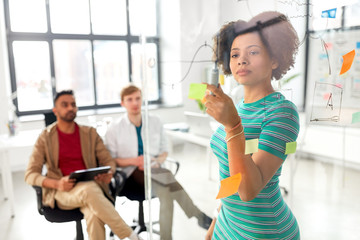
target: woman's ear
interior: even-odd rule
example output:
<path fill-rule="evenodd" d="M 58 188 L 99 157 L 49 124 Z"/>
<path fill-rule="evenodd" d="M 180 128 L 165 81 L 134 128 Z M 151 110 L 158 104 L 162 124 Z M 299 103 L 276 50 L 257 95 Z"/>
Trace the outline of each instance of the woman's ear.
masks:
<path fill-rule="evenodd" d="M 272 68 L 273 70 L 277 69 L 279 65 L 277 60 L 276 59 L 272 59 Z"/>

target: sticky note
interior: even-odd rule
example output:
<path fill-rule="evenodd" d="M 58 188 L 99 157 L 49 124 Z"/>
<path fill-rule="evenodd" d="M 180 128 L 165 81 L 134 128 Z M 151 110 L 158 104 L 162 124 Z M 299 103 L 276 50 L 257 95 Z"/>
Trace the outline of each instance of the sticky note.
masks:
<path fill-rule="evenodd" d="M 225 83 L 224 75 L 220 74 L 219 77 L 219 81 L 220 85 L 224 85 Z"/>
<path fill-rule="evenodd" d="M 197 99 L 201 100 L 205 96 L 206 88 L 207 88 L 206 84 L 191 83 L 190 86 L 188 97 L 188 98 L 193 99 Z"/>
<path fill-rule="evenodd" d="M 258 151 L 258 143 L 259 139 L 252 139 L 250 140 L 246 140 L 245 145 L 245 154 L 249 154 L 254 153 Z"/>
<path fill-rule="evenodd" d="M 341 83 L 339 83 L 335 84 L 336 87 L 341 88 L 343 87 Z"/>
<path fill-rule="evenodd" d="M 206 102 L 206 98 L 204 96 L 201 100 L 201 103 L 205 104 Z"/>
<path fill-rule="evenodd" d="M 331 94 L 332 93 L 324 93 L 323 98 L 324 100 L 328 100 L 330 98 Z"/>
<path fill-rule="evenodd" d="M 354 59 L 355 55 L 355 50 L 353 50 L 348 53 L 344 55 L 343 56 L 343 62 L 342 67 L 340 73 L 340 75 L 346 72 L 350 69 Z"/>
<path fill-rule="evenodd" d="M 336 18 L 336 10 L 337 10 L 335 7 L 334 9 L 330 9 L 328 10 L 322 11 L 321 17 L 324 18 Z"/>
<path fill-rule="evenodd" d="M 326 43 L 324 45 L 327 50 L 331 50 L 333 46 L 334 45 L 330 42 Z"/>
<path fill-rule="evenodd" d="M 217 199 L 227 197 L 237 192 L 242 178 L 240 173 L 237 174 L 222 180 L 220 183 L 220 189 L 216 198 Z"/>
<path fill-rule="evenodd" d="M 286 145 L 285 154 L 289 154 L 294 153 L 296 152 L 297 142 L 287 142 Z"/>
<path fill-rule="evenodd" d="M 352 118 L 352 123 L 359 123 L 360 121 L 360 112 L 355 112 L 357 113 L 353 113 Z"/>

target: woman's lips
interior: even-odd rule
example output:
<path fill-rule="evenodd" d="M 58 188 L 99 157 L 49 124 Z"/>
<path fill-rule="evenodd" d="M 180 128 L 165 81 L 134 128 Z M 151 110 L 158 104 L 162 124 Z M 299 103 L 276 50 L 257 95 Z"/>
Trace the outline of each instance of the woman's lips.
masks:
<path fill-rule="evenodd" d="M 237 71 L 237 75 L 241 76 L 245 76 L 249 74 L 251 72 L 248 70 L 242 69 Z"/>

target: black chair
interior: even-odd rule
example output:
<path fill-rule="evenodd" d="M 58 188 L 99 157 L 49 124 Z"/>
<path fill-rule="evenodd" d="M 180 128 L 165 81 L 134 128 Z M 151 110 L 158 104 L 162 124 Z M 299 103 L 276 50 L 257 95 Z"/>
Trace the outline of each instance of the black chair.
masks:
<path fill-rule="evenodd" d="M 139 234 L 140 233 L 147 230 L 146 224 L 144 220 L 144 210 L 143 203 L 146 199 L 144 189 L 142 188 L 132 188 L 126 190 L 128 191 L 124 192 L 120 192 L 119 196 L 124 196 L 130 200 L 133 201 L 139 201 L 138 218 L 134 220 L 134 224 L 131 226 L 135 232 Z M 179 170 L 180 164 L 179 162 L 171 158 L 167 158 L 162 167 L 165 167 L 172 171 L 173 175 L 175 176 Z M 153 232 L 159 234 L 159 232 L 154 230 Z M 152 223 L 154 224 L 158 223 L 156 221 Z M 152 196 L 153 199 L 157 196 Z"/>
<path fill-rule="evenodd" d="M 76 240 L 84 240 L 81 220 L 83 219 L 83 215 L 79 208 L 71 210 L 63 210 L 57 207 L 55 201 L 55 209 L 48 206 L 44 206 L 42 202 L 42 188 L 38 186 L 33 186 L 36 192 L 37 200 L 37 206 L 39 214 L 44 216 L 47 221 L 54 223 L 59 223 L 75 221 L 76 223 Z M 124 185 L 126 176 L 123 172 L 117 170 L 109 186 L 110 188 L 110 192 L 114 200 L 111 202 L 115 205 L 116 196 L 118 196 L 121 190 Z M 114 235 L 113 232 L 109 232 L 111 237 Z"/>
<path fill-rule="evenodd" d="M 56 121 L 57 119 L 55 114 L 51 111 L 49 112 L 45 112 L 44 114 L 45 126 L 47 126 Z"/>
<path fill-rule="evenodd" d="M 283 190 L 285 196 L 289 195 L 288 194 L 288 189 L 287 191 L 286 187 L 282 186 L 280 186 L 280 190 Z"/>
<path fill-rule="evenodd" d="M 58 208 L 55 202 L 55 208 L 53 209 L 50 207 L 42 205 L 42 188 L 37 186 L 33 186 L 36 192 L 37 200 L 37 205 L 39 214 L 44 216 L 49 222 L 59 223 L 75 221 L 76 223 L 76 240 L 83 240 L 83 234 L 81 220 L 83 219 L 83 215 L 79 208 L 71 210 L 63 210 Z M 114 202 L 110 199 L 115 206 L 116 195 L 117 197 L 125 184 L 126 175 L 123 171 L 116 171 L 111 182 L 109 186 L 111 194 L 114 200 Z M 52 111 L 44 113 L 45 127 L 51 124 L 57 120 L 55 114 Z M 109 232 L 111 237 L 114 235 L 113 232 Z"/>

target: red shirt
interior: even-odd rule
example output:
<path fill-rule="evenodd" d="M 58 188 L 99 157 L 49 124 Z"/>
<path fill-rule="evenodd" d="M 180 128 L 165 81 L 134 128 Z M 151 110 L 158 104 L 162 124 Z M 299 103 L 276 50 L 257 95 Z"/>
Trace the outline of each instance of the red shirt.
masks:
<path fill-rule="evenodd" d="M 75 124 L 75 129 L 74 133 L 68 134 L 62 132 L 57 128 L 58 135 L 59 141 L 59 167 L 65 177 L 72 172 L 78 170 L 86 169 L 85 163 L 84 163 L 81 150 L 80 136 L 79 132 L 79 128 L 77 124 Z"/>

